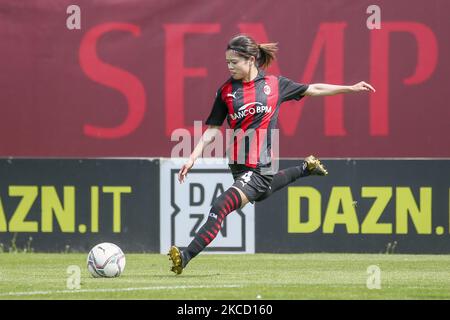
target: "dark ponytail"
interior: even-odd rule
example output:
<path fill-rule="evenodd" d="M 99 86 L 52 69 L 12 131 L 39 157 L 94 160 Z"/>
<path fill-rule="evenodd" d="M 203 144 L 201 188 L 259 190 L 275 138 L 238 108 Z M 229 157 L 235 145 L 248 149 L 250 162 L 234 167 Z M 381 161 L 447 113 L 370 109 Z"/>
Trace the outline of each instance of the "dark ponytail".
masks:
<path fill-rule="evenodd" d="M 276 57 L 275 55 L 278 49 L 277 43 L 269 43 L 257 44 L 254 39 L 247 35 L 237 35 L 230 40 L 227 47 L 227 50 L 233 50 L 239 55 L 247 59 L 254 55 L 258 67 L 267 68 Z"/>
<path fill-rule="evenodd" d="M 264 43 L 258 45 L 259 51 L 258 65 L 262 67 L 262 68 L 266 68 L 270 65 L 272 61 L 276 59 L 275 55 L 278 49 L 277 44 L 278 43 Z"/>

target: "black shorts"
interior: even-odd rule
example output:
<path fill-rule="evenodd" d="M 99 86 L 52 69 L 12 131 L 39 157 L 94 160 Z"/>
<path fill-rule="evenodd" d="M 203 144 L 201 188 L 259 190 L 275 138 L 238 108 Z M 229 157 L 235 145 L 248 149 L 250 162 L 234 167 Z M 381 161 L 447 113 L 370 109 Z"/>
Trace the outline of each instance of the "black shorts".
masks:
<path fill-rule="evenodd" d="M 273 175 L 261 174 L 259 170 L 242 165 L 234 164 L 229 164 L 234 180 L 234 182 L 232 186 L 237 188 L 243 192 L 251 203 L 253 203 L 260 197 L 270 190 L 270 187 L 273 179 Z"/>

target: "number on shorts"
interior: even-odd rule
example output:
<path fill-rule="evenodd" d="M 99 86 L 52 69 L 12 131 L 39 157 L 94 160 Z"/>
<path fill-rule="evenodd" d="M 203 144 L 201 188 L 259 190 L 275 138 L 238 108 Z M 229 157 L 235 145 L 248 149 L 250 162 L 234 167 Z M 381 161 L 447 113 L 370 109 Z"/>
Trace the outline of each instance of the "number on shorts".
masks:
<path fill-rule="evenodd" d="M 252 171 L 250 171 L 246 172 L 241 178 L 246 182 L 244 183 L 248 183 L 250 180 L 253 173 Z"/>

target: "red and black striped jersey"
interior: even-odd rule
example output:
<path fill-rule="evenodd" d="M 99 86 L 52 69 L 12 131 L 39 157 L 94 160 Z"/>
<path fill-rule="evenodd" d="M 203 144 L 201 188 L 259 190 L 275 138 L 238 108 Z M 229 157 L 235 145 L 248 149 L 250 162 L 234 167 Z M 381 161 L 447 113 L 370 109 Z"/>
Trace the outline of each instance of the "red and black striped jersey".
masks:
<path fill-rule="evenodd" d="M 218 90 L 211 113 L 206 121 L 206 125 L 222 125 L 225 117 L 233 133 L 227 153 L 231 164 L 236 163 L 253 168 L 270 167 L 272 158 L 271 147 L 272 130 L 277 128 L 277 122 L 279 110 L 281 103 L 292 99 L 300 100 L 307 89 L 308 85 L 297 83 L 287 78 L 280 76 L 267 75 L 260 69 L 256 78 L 251 81 L 245 82 L 231 78 Z"/>

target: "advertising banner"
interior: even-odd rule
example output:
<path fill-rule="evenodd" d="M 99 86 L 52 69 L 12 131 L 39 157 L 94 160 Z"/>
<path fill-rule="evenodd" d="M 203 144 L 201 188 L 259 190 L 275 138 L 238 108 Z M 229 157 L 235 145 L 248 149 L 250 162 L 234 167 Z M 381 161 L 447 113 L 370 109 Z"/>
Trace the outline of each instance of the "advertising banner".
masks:
<path fill-rule="evenodd" d="M 394 253 L 450 253 L 450 160 L 344 160 L 326 160 L 322 161 L 329 171 L 329 175 L 324 177 L 312 176 L 299 179 L 262 202 L 256 202 L 256 252 L 283 252 L 288 253 L 321 252 Z M 280 162 L 280 169 L 298 165 L 300 161 L 284 160 Z"/>
<path fill-rule="evenodd" d="M 206 220 L 213 201 L 234 182 L 225 160 L 219 159 L 199 159 L 189 173 L 185 183 L 179 184 L 178 173 L 184 159 L 163 159 L 0 159 L 0 249 L 4 251 L 66 252 L 85 251 L 99 242 L 113 242 L 128 252 L 155 252 L 166 253 L 171 244 L 184 248 L 189 244 L 195 233 Z M 324 177 L 312 176 L 301 178 L 262 201 L 250 204 L 228 215 L 218 236 L 204 251 L 211 253 L 266 253 L 339 252 L 372 253 L 450 253 L 450 160 L 406 160 L 322 159 L 330 174 Z M 280 170 L 301 164 L 300 160 L 280 160 Z"/>
<path fill-rule="evenodd" d="M 102 242 L 112 242 L 118 245 L 125 251 L 159 251 L 159 171 L 158 160 L 104 159 L 0 159 L 0 242 L 4 251 L 11 250 L 45 252 L 62 252 L 85 251 Z"/>
<path fill-rule="evenodd" d="M 290 101 L 282 104 L 278 121 L 280 132 L 280 156 L 299 158 L 310 152 L 329 157 L 450 157 L 450 110 L 446 99 L 450 72 L 450 34 L 450 1 L 388 0 L 370 1 L 234 0 L 232 4 L 227 0 L 104 0 L 88 1 L 50 0 L 28 1 L 2 0 L 0 4 L 0 90 L 0 157 L 171 157 L 171 133 L 180 128 L 193 131 L 194 121 L 205 121 L 211 111 L 216 92 L 230 76 L 225 59 L 225 51 L 229 40 L 238 33 L 250 34 L 258 43 L 277 42 L 279 48 L 277 59 L 266 72 L 281 75 L 300 83 L 323 83 L 352 85 L 362 81 L 370 83 L 377 92 L 320 97 L 307 97 L 299 101 Z"/>
<path fill-rule="evenodd" d="M 160 178 L 161 183 L 160 198 L 161 207 L 160 214 L 161 228 L 160 233 L 161 253 L 167 253 L 172 244 L 182 248 L 187 247 L 194 237 L 195 233 L 206 221 L 213 201 L 233 184 L 233 178 L 225 162 L 219 159 L 198 159 L 194 168 L 190 170 L 184 183 L 180 184 L 178 180 L 178 172 L 183 164 L 183 159 L 161 159 Z M 206 248 L 204 252 L 239 253 L 255 253 L 255 208 L 253 204 L 249 204 L 242 209 L 239 209 L 227 216 L 222 223 L 222 228 L 212 243 Z"/>

